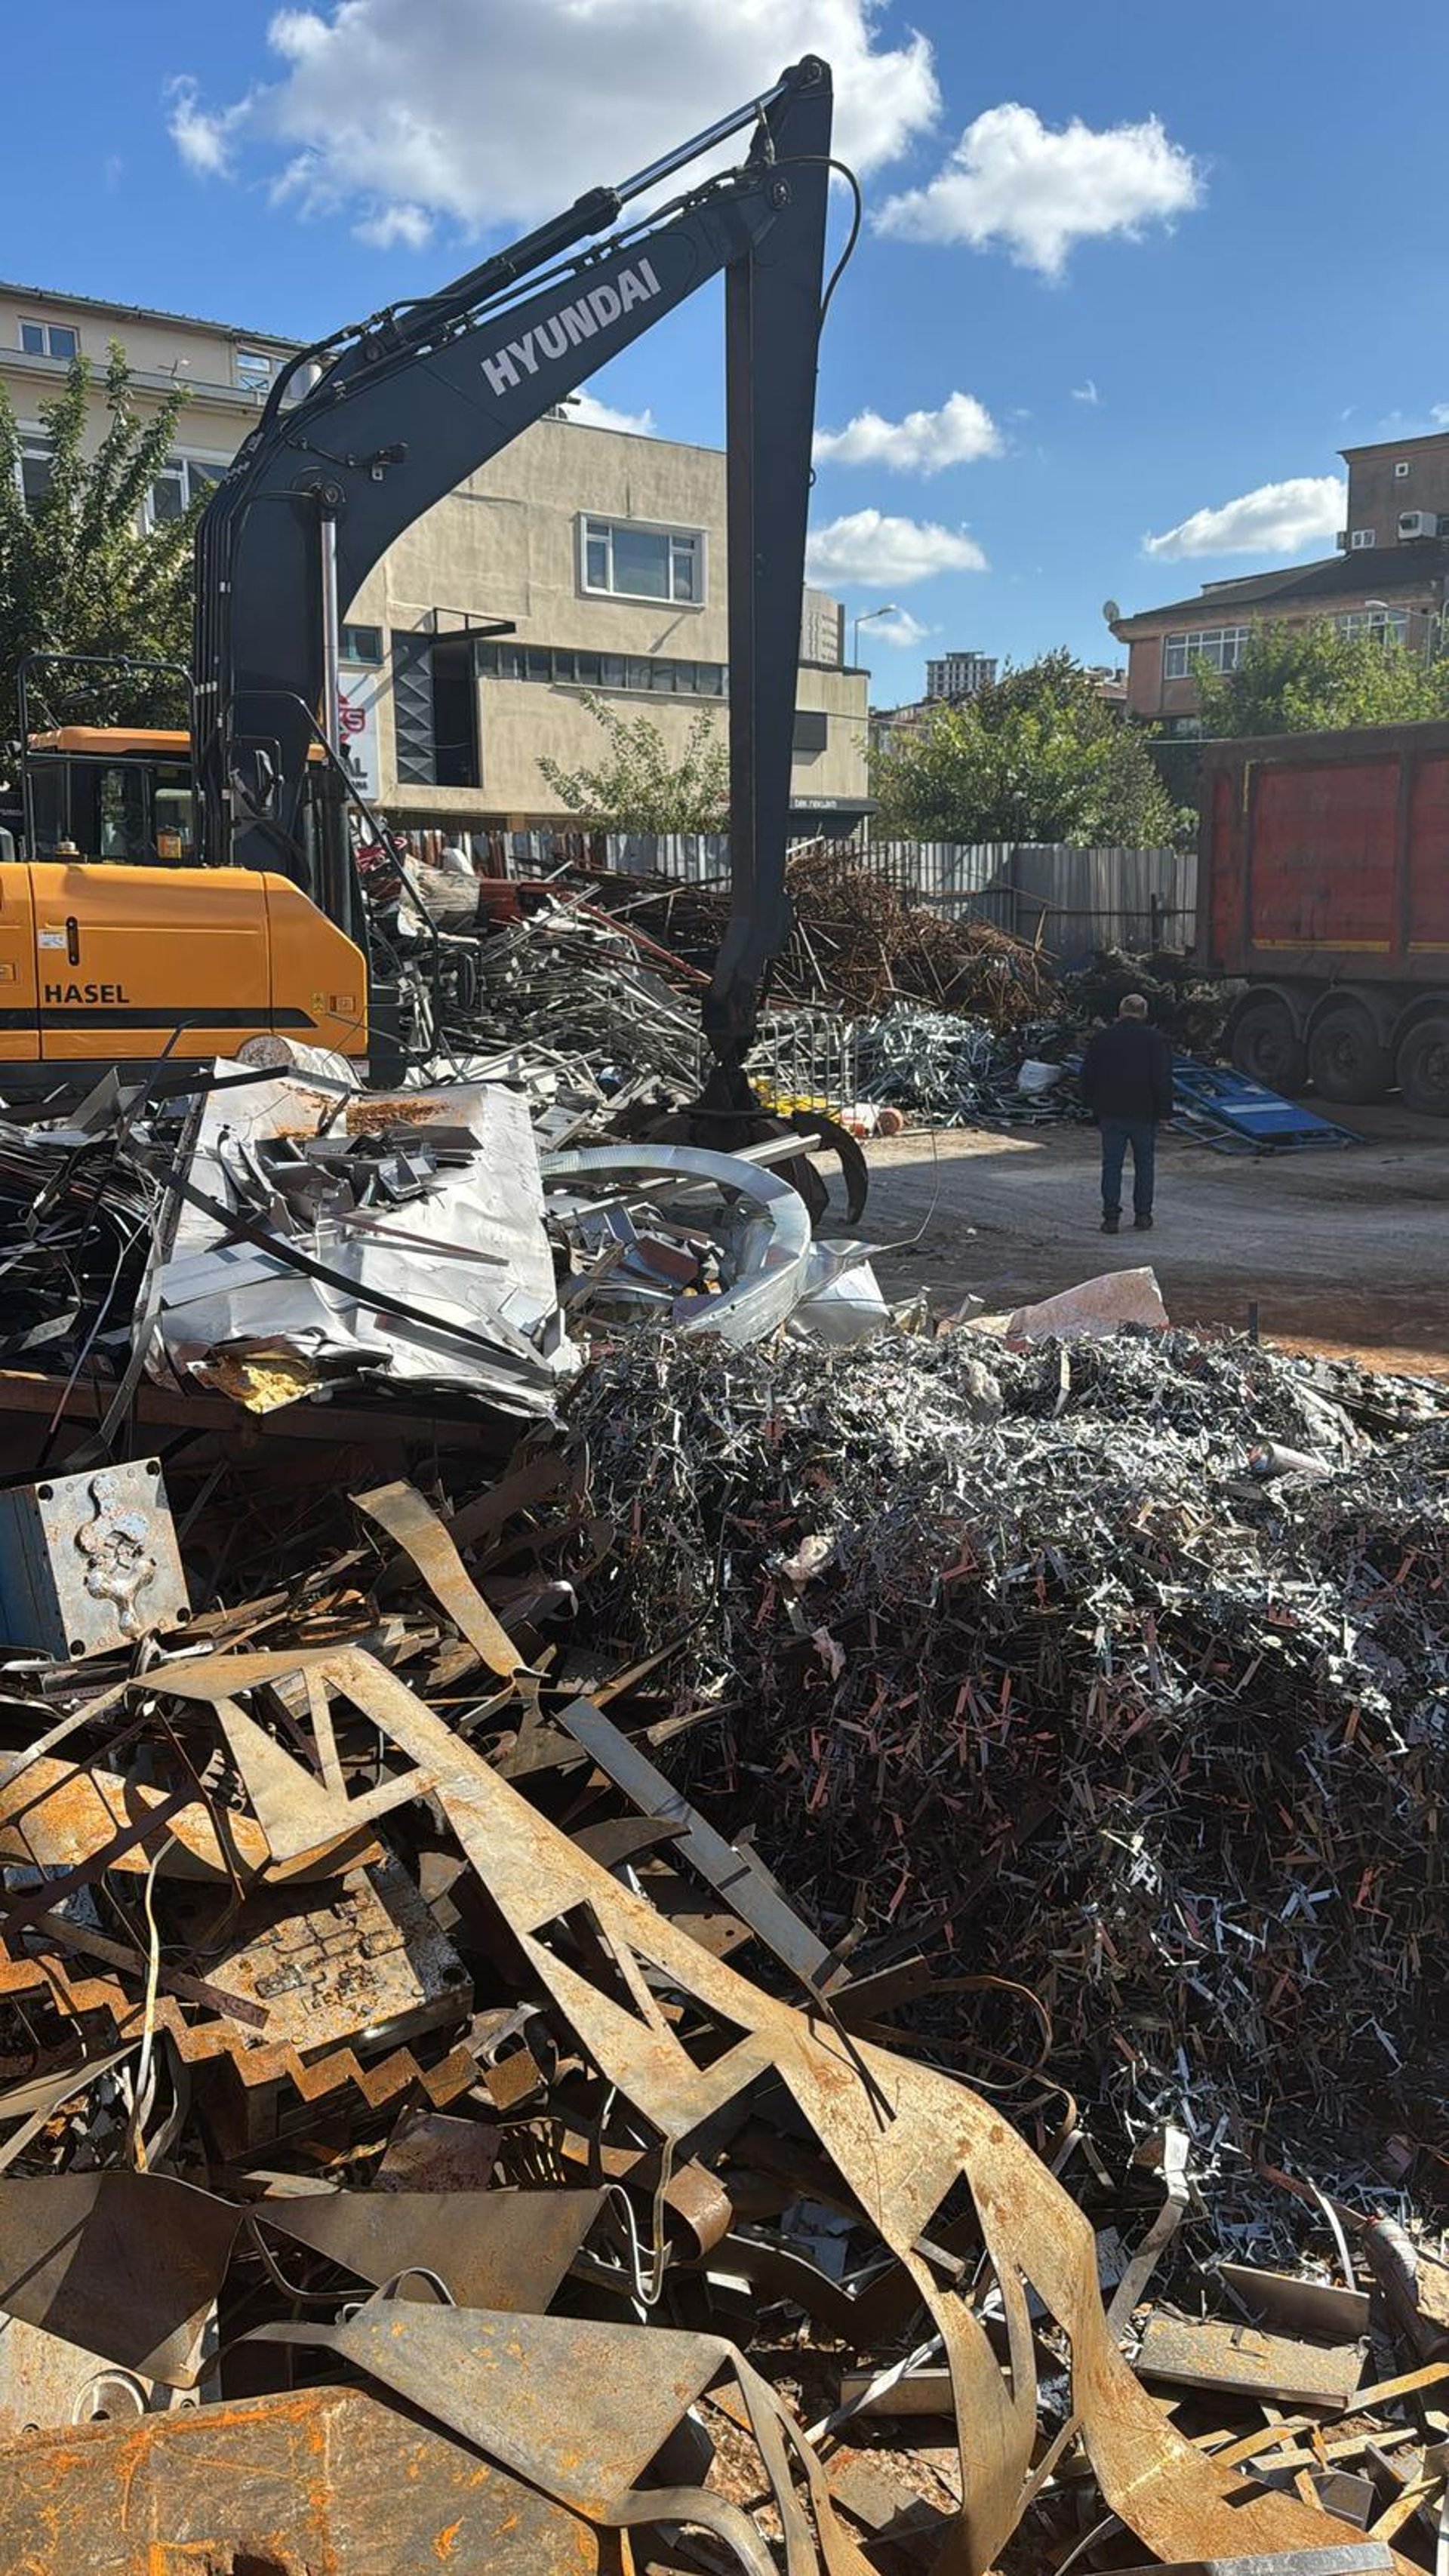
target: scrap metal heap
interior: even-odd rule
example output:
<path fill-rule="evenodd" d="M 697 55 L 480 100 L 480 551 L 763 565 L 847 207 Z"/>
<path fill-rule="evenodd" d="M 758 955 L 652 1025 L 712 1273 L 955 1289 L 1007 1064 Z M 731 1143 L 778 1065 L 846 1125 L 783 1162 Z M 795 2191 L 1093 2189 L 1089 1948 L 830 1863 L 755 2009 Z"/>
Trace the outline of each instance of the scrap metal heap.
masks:
<path fill-rule="evenodd" d="M 1449 2274 L 1433 2233 L 1449 2085 L 1439 1821 L 1446 1794 L 1449 1400 L 1426 1385 L 1110 1321 L 1163 1314 L 1150 1272 L 1119 1274 L 991 1329 L 894 1324 L 855 1242 L 813 1235 L 798 1128 L 730 1155 L 652 1140 L 595 1144 L 605 1096 L 584 1055 L 502 1048 L 485 1079 L 377 1096 L 285 1050 L 123 1099 L 105 1085 L 61 1126 L 0 1126 L 0 1253 L 9 1286 L 0 1416 L 32 1461 L 0 1491 L 0 2567 L 30 2576 L 652 2576 L 980 2576 L 1157 2562 L 1303 2576 L 1424 2565 L 1449 2512 Z"/>
<path fill-rule="evenodd" d="M 748 1822 L 763 1853 L 832 1938 L 894 1933 L 949 1977 L 988 1967 L 1019 1982 L 1051 2035 L 1045 2063 L 1129 2151 L 1168 2114 L 1188 2122 L 1201 2164 L 1250 2179 L 1256 2155 L 1289 2142 L 1347 2180 L 1373 2137 L 1441 2138 L 1449 2115 L 1449 2010 L 1438 1815 L 1449 1792 L 1449 1395 L 1444 1390 L 1187 1334 L 1132 1332 L 1017 1351 L 970 1332 L 876 1341 L 855 1352 L 750 1351 L 710 1364 L 684 1345 L 622 1346 L 600 1362 L 573 1406 L 600 1509 L 626 1519 L 635 1537 L 597 1576 L 592 1599 L 620 1652 L 651 1651 L 683 1626 L 680 1701 L 719 1710 L 680 1747 L 682 1775 L 726 1819 Z M 1030 2028 L 993 1993 L 950 2007 L 962 2048 L 1025 2047 Z"/>

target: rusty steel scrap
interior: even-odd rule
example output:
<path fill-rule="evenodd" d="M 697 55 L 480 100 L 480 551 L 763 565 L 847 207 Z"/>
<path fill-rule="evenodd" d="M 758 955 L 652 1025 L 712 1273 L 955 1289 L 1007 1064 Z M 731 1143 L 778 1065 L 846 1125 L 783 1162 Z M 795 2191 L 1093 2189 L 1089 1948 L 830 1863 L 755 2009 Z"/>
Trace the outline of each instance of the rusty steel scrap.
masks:
<path fill-rule="evenodd" d="M 970 1329 L 835 1348 L 640 1325 L 597 1345 L 557 1427 L 532 1422 L 502 1469 L 434 1434 L 401 1475 L 338 1447 L 291 1479 L 254 1454 L 175 1456 L 133 1501 L 133 1544 L 178 1567 L 133 1627 L 0 1648 L 0 2567 L 33 2576 L 730 2576 L 1011 2576 L 1156 2563 L 1291 2575 L 1434 2566 L 1449 2469 L 1448 2279 L 1430 2217 L 1446 2099 L 1436 1816 L 1444 1781 L 1446 1412 L 1428 1387 L 1169 1333 L 1014 1349 Z"/>

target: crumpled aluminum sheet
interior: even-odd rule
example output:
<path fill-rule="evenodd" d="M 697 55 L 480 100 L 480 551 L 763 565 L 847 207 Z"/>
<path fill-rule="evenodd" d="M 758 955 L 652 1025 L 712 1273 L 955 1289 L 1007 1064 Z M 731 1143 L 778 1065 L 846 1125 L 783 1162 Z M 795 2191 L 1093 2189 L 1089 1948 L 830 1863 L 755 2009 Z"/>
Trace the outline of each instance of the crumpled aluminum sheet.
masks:
<path fill-rule="evenodd" d="M 577 1365 L 577 1355 L 552 1328 L 556 1312 L 552 1263 L 543 1223 L 535 1142 L 524 1100 L 504 1086 L 462 1085 L 398 1096 L 409 1133 L 425 1140 L 429 1117 L 472 1135 L 477 1151 L 465 1167 L 440 1174 L 437 1187 L 351 1224 L 322 1219 L 297 1239 L 298 1248 L 357 1283 L 355 1305 L 330 1285 L 287 1269 L 260 1244 L 227 1242 L 221 1222 L 183 1203 L 170 1255 L 155 1274 L 156 1324 L 146 1363 L 154 1376 L 197 1368 L 236 1347 L 284 1352 L 321 1365 L 343 1359 L 400 1382 L 446 1383 L 474 1389 L 510 1409 L 548 1413 L 561 1375 Z M 336 1102 L 300 1074 L 283 1074 L 238 1092 L 210 1091 L 203 1102 L 187 1179 L 207 1198 L 228 1209 L 245 1204 L 237 1179 L 249 1149 L 266 1137 L 313 1134 Z M 364 1293 L 376 1287 L 414 1309 L 408 1318 L 368 1306 Z M 246 1212 L 280 1224 L 280 1212 L 258 1194 Z M 367 1094 L 366 1115 L 375 1127 L 386 1108 L 382 1095 Z"/>

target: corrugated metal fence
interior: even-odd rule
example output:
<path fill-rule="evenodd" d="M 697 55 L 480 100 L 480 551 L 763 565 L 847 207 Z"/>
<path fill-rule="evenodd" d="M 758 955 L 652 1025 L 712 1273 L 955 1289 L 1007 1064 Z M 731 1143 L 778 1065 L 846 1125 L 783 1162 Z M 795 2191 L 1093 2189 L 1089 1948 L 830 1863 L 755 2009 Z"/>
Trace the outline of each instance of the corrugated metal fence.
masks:
<path fill-rule="evenodd" d="M 908 898 L 949 915 L 979 918 L 1042 947 L 1067 967 L 1086 961 L 1097 947 L 1190 947 L 1195 932 L 1196 856 L 1170 850 L 912 841 L 866 843 L 855 854 Z M 488 836 L 491 863 L 515 875 L 546 874 L 566 860 L 697 884 L 723 882 L 728 876 L 728 841 L 724 835 L 657 836 L 626 834 L 592 838 L 539 831 Z"/>

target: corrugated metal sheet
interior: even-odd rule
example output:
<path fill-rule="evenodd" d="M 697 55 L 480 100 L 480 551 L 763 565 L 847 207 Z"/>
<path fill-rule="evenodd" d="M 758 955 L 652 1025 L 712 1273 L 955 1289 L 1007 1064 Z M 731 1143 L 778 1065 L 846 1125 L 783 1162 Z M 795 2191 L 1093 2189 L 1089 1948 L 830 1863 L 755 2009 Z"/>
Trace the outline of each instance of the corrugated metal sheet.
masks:
<path fill-rule="evenodd" d="M 1098 947 L 1117 946 L 1140 950 L 1159 945 L 1190 948 L 1195 932 L 1197 856 L 1164 849 L 1087 849 L 1021 846 L 1013 854 L 1010 876 L 1018 897 L 1018 935 L 1035 940 L 1066 965 L 1084 962 Z"/>

